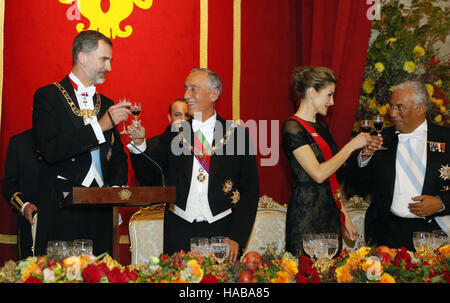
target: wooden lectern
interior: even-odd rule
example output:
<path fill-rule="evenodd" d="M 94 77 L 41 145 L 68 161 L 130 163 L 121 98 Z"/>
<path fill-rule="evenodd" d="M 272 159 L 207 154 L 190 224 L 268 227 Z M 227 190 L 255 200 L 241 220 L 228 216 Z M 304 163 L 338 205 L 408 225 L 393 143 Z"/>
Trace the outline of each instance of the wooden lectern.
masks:
<path fill-rule="evenodd" d="M 174 203 L 176 200 L 176 188 L 172 186 L 170 187 L 74 187 L 72 192 L 61 204 L 62 207 L 71 207 L 91 205 L 102 206 L 109 206 L 113 207 L 113 258 L 119 262 L 119 243 L 120 233 L 118 221 L 118 207 L 137 206 L 147 206 L 156 203 Z"/>

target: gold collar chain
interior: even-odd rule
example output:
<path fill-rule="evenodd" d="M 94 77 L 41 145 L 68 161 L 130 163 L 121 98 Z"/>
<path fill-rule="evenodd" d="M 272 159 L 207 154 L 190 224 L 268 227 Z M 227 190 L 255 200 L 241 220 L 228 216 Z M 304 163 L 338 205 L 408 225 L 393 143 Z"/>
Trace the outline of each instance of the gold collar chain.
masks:
<path fill-rule="evenodd" d="M 98 114 L 99 111 L 101 106 L 101 100 L 100 95 L 97 91 L 96 94 L 96 101 L 95 108 L 93 109 L 83 109 L 81 110 L 77 108 L 72 99 L 66 90 L 59 83 L 55 82 L 56 83 L 53 83 L 61 92 L 67 101 L 72 110 L 75 115 L 79 117 L 83 117 L 83 119 L 91 119 Z"/>
<path fill-rule="evenodd" d="M 233 122 L 223 138 L 221 139 L 217 145 L 213 145 L 211 146 L 211 150 L 210 157 L 215 151 L 215 150 L 219 149 L 224 146 L 228 142 L 229 138 L 233 132 L 237 125 Z M 190 144 L 186 140 L 183 135 L 183 131 L 180 130 L 179 132 L 180 144 L 182 141 L 182 144 L 192 152 L 194 152 L 194 147 Z"/>

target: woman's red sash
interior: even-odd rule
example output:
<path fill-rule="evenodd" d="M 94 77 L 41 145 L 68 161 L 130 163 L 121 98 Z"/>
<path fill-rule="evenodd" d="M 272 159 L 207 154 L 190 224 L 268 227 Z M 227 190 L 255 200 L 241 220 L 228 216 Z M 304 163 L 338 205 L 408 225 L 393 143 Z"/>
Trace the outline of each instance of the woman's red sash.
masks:
<path fill-rule="evenodd" d="M 292 116 L 288 119 L 294 119 L 301 123 L 311 136 L 318 145 L 322 152 L 324 157 L 325 161 L 328 161 L 333 155 L 330 147 L 326 141 L 322 138 L 308 122 L 296 116 Z M 340 220 L 341 224 L 342 236 L 346 235 L 345 234 L 345 216 L 342 211 L 341 192 L 340 186 L 337 180 L 336 173 L 333 173 L 329 178 L 331 188 L 333 197 L 337 206 L 340 211 Z"/>

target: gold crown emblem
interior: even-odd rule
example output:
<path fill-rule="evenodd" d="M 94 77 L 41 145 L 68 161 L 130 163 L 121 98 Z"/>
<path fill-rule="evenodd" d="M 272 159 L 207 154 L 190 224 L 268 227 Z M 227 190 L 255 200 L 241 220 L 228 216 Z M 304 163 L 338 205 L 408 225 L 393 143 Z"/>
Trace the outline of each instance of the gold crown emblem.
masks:
<path fill-rule="evenodd" d="M 118 194 L 119 194 L 119 198 L 122 200 L 129 200 L 131 198 L 132 194 L 132 192 L 127 189 L 125 189 L 121 190 Z"/>

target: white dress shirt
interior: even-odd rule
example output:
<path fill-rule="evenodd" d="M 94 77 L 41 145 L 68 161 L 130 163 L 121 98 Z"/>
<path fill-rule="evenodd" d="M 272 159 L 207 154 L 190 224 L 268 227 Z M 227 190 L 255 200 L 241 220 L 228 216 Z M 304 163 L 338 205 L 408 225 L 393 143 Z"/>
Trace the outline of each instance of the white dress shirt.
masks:
<path fill-rule="evenodd" d="M 75 84 L 74 87 L 75 93 L 80 110 L 85 109 L 94 109 L 94 98 L 96 90 L 94 84 L 86 88 L 78 78 L 71 72 L 69 75 L 70 80 Z M 85 178 L 82 183 L 82 185 L 87 187 L 90 186 L 94 179 L 101 188 L 104 184 L 100 163 L 99 146 L 91 151 L 92 160 L 90 168 Z M 93 118 L 84 119 L 85 125 L 91 125 L 93 129 L 97 139 L 100 145 L 106 141 L 96 116 L 91 117 Z M 57 177 L 61 178 L 60 176 Z"/>

